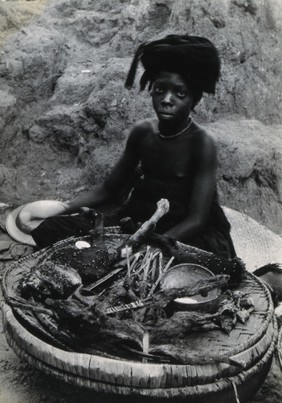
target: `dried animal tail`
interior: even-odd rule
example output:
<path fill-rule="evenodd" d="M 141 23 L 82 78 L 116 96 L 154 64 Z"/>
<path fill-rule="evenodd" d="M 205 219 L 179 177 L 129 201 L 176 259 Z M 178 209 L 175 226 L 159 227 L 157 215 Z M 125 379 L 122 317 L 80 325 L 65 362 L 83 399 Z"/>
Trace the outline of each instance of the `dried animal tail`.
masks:
<path fill-rule="evenodd" d="M 150 236 L 148 240 L 162 248 L 167 255 L 175 257 L 175 264 L 184 263 L 192 263 L 204 266 L 215 274 L 225 274 L 230 276 L 230 284 L 235 284 L 240 282 L 245 272 L 245 265 L 241 259 L 237 257 L 228 259 L 219 257 L 215 254 L 193 247 L 187 246 L 187 250 L 182 250 L 174 240 L 162 235 L 153 233 Z"/>

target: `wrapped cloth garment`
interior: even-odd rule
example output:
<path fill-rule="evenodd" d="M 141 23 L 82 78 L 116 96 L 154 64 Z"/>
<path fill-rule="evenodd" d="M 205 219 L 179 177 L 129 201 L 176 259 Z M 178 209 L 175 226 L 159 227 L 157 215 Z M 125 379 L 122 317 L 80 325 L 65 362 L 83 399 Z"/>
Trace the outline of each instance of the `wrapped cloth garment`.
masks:
<path fill-rule="evenodd" d="M 96 218 L 95 215 L 75 214 L 77 215 L 63 215 L 46 218 L 38 227 L 31 231 L 31 234 L 38 248 L 43 248 L 51 245 L 59 241 L 67 238 L 71 236 L 81 236 L 88 235 L 90 230 L 92 230 L 95 226 L 95 222 Z"/>
<path fill-rule="evenodd" d="M 121 218 L 128 216 L 132 218 L 135 223 L 146 221 L 153 213 L 158 200 L 165 198 L 169 200 L 170 206 L 169 212 L 159 220 L 155 230 L 158 233 L 162 234 L 186 218 L 189 212 L 189 200 L 187 200 L 189 194 L 189 190 L 186 183 L 169 183 L 165 184 L 142 176 L 136 183 L 127 202 L 119 214 Z M 230 225 L 218 201 L 217 191 L 215 190 L 209 216 L 205 229 L 199 234 L 182 242 L 213 253 L 225 258 L 231 258 L 236 256 L 234 246 L 230 234 Z"/>
<path fill-rule="evenodd" d="M 184 77 L 191 87 L 203 92 L 215 94 L 215 87 L 220 75 L 220 60 L 217 50 L 210 40 L 199 36 L 183 35 L 168 35 L 162 39 L 146 43 L 141 44 L 137 50 L 133 59 L 127 78 L 125 86 L 130 89 L 133 85 L 139 61 L 141 62 L 145 70 L 141 78 L 140 83 L 141 90 L 145 89 L 147 82 L 150 86 L 156 75 L 161 71 L 168 71 L 177 73 Z"/>

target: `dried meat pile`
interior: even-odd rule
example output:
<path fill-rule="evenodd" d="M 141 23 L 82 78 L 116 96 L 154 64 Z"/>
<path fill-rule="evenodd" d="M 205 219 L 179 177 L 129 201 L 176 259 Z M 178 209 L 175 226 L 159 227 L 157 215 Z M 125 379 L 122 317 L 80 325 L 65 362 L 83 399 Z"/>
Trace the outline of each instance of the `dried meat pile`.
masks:
<path fill-rule="evenodd" d="M 234 281 L 234 274 L 237 269 L 237 282 L 244 269 L 239 260 L 223 261 L 210 254 L 201 255 L 209 269 L 213 269 L 215 275 L 207 279 L 200 280 L 191 285 L 175 288 L 162 288 L 162 280 L 172 266 L 184 260 L 194 263 L 197 257 L 194 252 L 184 253 L 168 244 L 166 238 L 162 244 L 162 237 L 151 236 L 155 217 L 145 228 L 141 229 L 114 248 L 112 242 L 109 248 L 109 237 L 105 237 L 102 231 L 95 231 L 88 239 L 89 247 L 82 249 L 77 248 L 74 241 L 56 246 L 44 253 L 41 259 L 19 284 L 19 301 L 11 301 L 23 310 L 30 310 L 40 325 L 62 346 L 69 350 L 75 351 L 144 359 L 159 362 L 190 362 L 182 346 L 190 332 L 208 329 L 220 329 L 225 332 L 230 332 L 238 320 L 244 323 L 253 309 L 252 299 L 238 292 L 230 291 L 230 280 Z M 221 290 L 221 297 L 215 311 L 210 313 L 198 311 L 178 311 L 173 308 L 173 302 L 176 298 L 204 295 L 215 288 Z"/>

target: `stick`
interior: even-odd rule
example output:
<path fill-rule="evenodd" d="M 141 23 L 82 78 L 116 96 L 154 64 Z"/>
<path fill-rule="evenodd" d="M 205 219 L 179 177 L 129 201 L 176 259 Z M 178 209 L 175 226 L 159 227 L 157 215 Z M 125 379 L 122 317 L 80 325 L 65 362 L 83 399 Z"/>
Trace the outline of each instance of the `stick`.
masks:
<path fill-rule="evenodd" d="M 172 262 L 174 259 L 174 257 L 172 257 L 167 264 L 164 269 L 164 270 L 161 271 L 157 280 L 156 281 L 153 285 L 148 295 L 148 297 L 151 297 L 161 280 L 170 266 Z"/>
<path fill-rule="evenodd" d="M 40 306 L 34 305 L 19 297 L 8 297 L 7 299 L 7 303 L 13 308 L 19 308 L 23 310 L 31 310 L 31 311 L 43 313 L 52 316 L 54 316 L 54 312 L 51 310 Z"/>
<path fill-rule="evenodd" d="M 127 245 L 126 244 L 125 250 L 126 248 L 126 254 L 127 270 L 127 276 L 130 277 L 131 269 L 129 257 L 129 249 Z"/>
<path fill-rule="evenodd" d="M 149 333 L 147 332 L 145 332 L 143 336 L 142 344 L 143 354 L 147 355 L 149 352 Z M 142 360 L 143 363 L 146 363 L 148 361 L 147 358 L 144 357 Z"/>

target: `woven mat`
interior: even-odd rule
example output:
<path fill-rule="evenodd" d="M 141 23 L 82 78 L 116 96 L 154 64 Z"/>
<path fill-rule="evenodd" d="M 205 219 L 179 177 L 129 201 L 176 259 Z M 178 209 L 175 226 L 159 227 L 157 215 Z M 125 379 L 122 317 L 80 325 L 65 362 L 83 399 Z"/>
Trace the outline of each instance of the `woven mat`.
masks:
<path fill-rule="evenodd" d="M 279 331 L 278 337 L 277 348 L 277 353 L 279 364 L 282 372 L 282 326 Z"/>
<path fill-rule="evenodd" d="M 231 224 L 231 234 L 237 254 L 245 263 L 248 271 L 252 272 L 256 269 L 264 265 L 271 263 L 282 263 L 282 238 L 248 216 L 226 207 L 224 207 L 224 211 Z"/>

